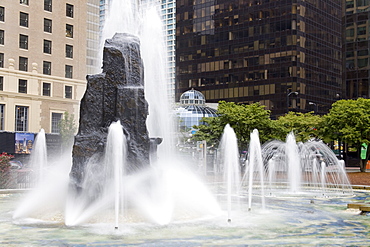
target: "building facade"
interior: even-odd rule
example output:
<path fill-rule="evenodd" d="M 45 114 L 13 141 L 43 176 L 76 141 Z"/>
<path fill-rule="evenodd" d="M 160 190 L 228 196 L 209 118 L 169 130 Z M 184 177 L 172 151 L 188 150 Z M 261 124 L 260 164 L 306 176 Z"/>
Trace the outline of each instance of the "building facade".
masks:
<path fill-rule="evenodd" d="M 87 49 L 86 54 L 86 58 L 87 74 L 95 74 L 101 72 L 101 66 L 102 66 L 99 54 L 103 51 L 100 50 L 100 4 L 101 0 L 87 0 L 87 39 L 86 43 Z"/>
<path fill-rule="evenodd" d="M 37 0 L 21 0 L 19 1 L 0 1 L 0 8 L 0 131 L 13 132 L 39 132 L 41 128 L 47 133 L 59 133 L 58 121 L 63 117 L 63 113 L 68 112 L 75 115 L 76 123 L 79 115 L 79 103 L 85 91 L 86 86 L 87 62 L 87 30 L 88 0 Z"/>
<path fill-rule="evenodd" d="M 176 17 L 176 0 L 161 0 L 161 16 L 163 21 L 166 40 L 167 54 L 167 66 L 168 70 L 167 74 L 168 86 L 169 94 L 172 102 L 174 102 L 175 88 L 175 61 L 176 55 L 175 49 Z"/>
<path fill-rule="evenodd" d="M 344 97 L 348 99 L 355 99 L 361 97 L 366 98 L 370 98 L 370 91 L 369 81 L 370 73 L 369 74 L 370 65 L 369 67 L 370 32 L 369 28 L 370 24 L 369 20 L 370 16 L 370 1 L 366 0 L 360 0 L 356 1 L 345 0 L 345 7 L 344 24 L 345 40 L 344 51 L 345 69 L 344 67 L 345 75 L 345 93 Z"/>
<path fill-rule="evenodd" d="M 217 102 L 221 100 L 243 103 L 250 103 L 259 102 L 271 110 L 272 116 L 282 115 L 291 110 L 303 112 L 314 111 L 318 113 L 326 113 L 330 106 L 342 92 L 341 27 L 342 7 L 341 1 L 329 0 L 258 0 L 228 1 L 198 0 L 192 1 L 178 0 L 176 12 L 177 25 L 176 32 L 176 98 L 178 99 L 183 92 L 192 88 L 201 91 L 206 97 L 208 102 Z"/>

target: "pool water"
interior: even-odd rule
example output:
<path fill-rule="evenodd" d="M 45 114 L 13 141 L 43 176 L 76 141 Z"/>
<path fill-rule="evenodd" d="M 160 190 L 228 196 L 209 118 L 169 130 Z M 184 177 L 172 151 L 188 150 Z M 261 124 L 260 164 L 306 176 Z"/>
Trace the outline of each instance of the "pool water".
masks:
<path fill-rule="evenodd" d="M 245 246 L 252 245 L 275 246 L 316 246 L 320 245 L 341 246 L 370 246 L 370 215 L 360 215 L 359 210 L 347 209 L 347 204 L 357 202 L 369 202 L 370 198 L 368 191 L 356 191 L 354 196 L 338 198 L 266 197 L 266 208 L 262 210 L 260 205 L 256 204 L 251 211 L 243 209 L 231 213 L 231 222 L 228 224 L 226 213 L 217 217 L 197 219 L 183 219 L 163 226 L 142 221 L 125 223 L 121 223 L 118 230 L 114 229 L 114 222 L 94 223 L 87 223 L 83 225 L 72 227 L 65 226 L 61 215 L 53 217 L 48 220 L 30 219 L 12 220 L 12 214 L 23 194 L 0 194 L 0 246 L 7 246 Z"/>

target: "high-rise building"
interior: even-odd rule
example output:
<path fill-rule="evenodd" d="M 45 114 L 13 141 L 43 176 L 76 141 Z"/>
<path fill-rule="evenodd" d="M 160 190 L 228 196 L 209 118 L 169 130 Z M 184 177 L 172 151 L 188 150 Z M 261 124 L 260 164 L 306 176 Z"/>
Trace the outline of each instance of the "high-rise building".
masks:
<path fill-rule="evenodd" d="M 161 14 L 164 25 L 164 30 L 166 39 L 167 55 L 167 66 L 168 70 L 167 74 L 169 95 L 174 103 L 175 87 L 175 43 L 176 21 L 176 0 L 161 0 Z"/>
<path fill-rule="evenodd" d="M 176 12 L 177 27 L 176 32 L 176 98 L 178 99 L 183 92 L 193 88 L 202 92 L 208 102 L 217 102 L 221 100 L 243 103 L 259 102 L 272 111 L 272 116 L 282 115 L 291 110 L 303 112 L 314 111 L 318 113 L 325 113 L 338 95 L 342 93 L 341 27 L 342 7 L 342 2 L 334 0 L 256 0 L 230 1 L 196 0 L 192 1 L 178 0 Z"/>
<path fill-rule="evenodd" d="M 101 62 L 99 54 L 100 50 L 100 0 L 87 0 L 87 38 L 86 42 L 87 42 L 86 46 L 87 46 L 86 56 L 87 74 L 95 74 L 101 72 Z"/>
<path fill-rule="evenodd" d="M 85 91 L 86 85 L 85 78 L 91 64 L 90 59 L 95 48 L 90 44 L 96 37 L 94 19 L 98 9 L 97 0 L 40 0 L 36 1 L 30 0 L 22 0 L 18 1 L 0 1 L 0 131 L 19 132 L 39 132 L 42 127 L 46 133 L 59 133 L 58 123 L 65 112 L 73 113 L 77 121 L 79 114 L 79 102 Z"/>
<path fill-rule="evenodd" d="M 369 54 L 370 44 L 370 20 L 370 1 L 366 0 L 346 0 L 344 22 L 345 37 L 344 54 L 345 66 L 344 70 L 345 76 L 345 90 L 346 94 L 342 96 L 343 98 L 354 99 L 361 97 L 366 98 L 370 98 L 370 92 L 369 79 L 370 75 L 369 70 L 370 69 L 369 62 L 370 52 Z"/>

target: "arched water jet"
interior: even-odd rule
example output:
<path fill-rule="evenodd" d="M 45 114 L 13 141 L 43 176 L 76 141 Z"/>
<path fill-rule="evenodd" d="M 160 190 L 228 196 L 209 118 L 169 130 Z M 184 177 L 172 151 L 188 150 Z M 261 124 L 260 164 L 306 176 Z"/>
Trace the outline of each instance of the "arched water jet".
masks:
<path fill-rule="evenodd" d="M 339 192 L 341 194 L 351 194 L 352 190 L 343 165 L 340 162 L 330 148 L 321 141 L 310 141 L 303 143 L 296 143 L 294 134 L 290 133 L 287 137 L 286 142 L 274 140 L 264 144 L 262 147 L 263 160 L 268 170 L 266 171 L 270 193 L 290 192 L 298 195 L 309 191 L 320 196 L 328 194 L 335 194 Z"/>

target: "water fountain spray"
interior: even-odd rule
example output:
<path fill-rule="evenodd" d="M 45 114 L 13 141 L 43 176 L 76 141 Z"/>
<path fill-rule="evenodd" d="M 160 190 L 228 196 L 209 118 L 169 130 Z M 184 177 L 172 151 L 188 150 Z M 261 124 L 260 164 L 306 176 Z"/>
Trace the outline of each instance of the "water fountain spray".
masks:
<path fill-rule="evenodd" d="M 226 186 L 227 190 L 226 194 L 227 196 L 227 202 L 228 222 L 231 222 L 232 198 L 233 196 L 238 198 L 240 183 L 240 173 L 239 154 L 238 149 L 237 138 L 235 133 L 232 127 L 228 123 L 224 129 L 220 144 L 222 160 L 223 160 L 221 170 L 223 170 L 224 182 Z"/>

